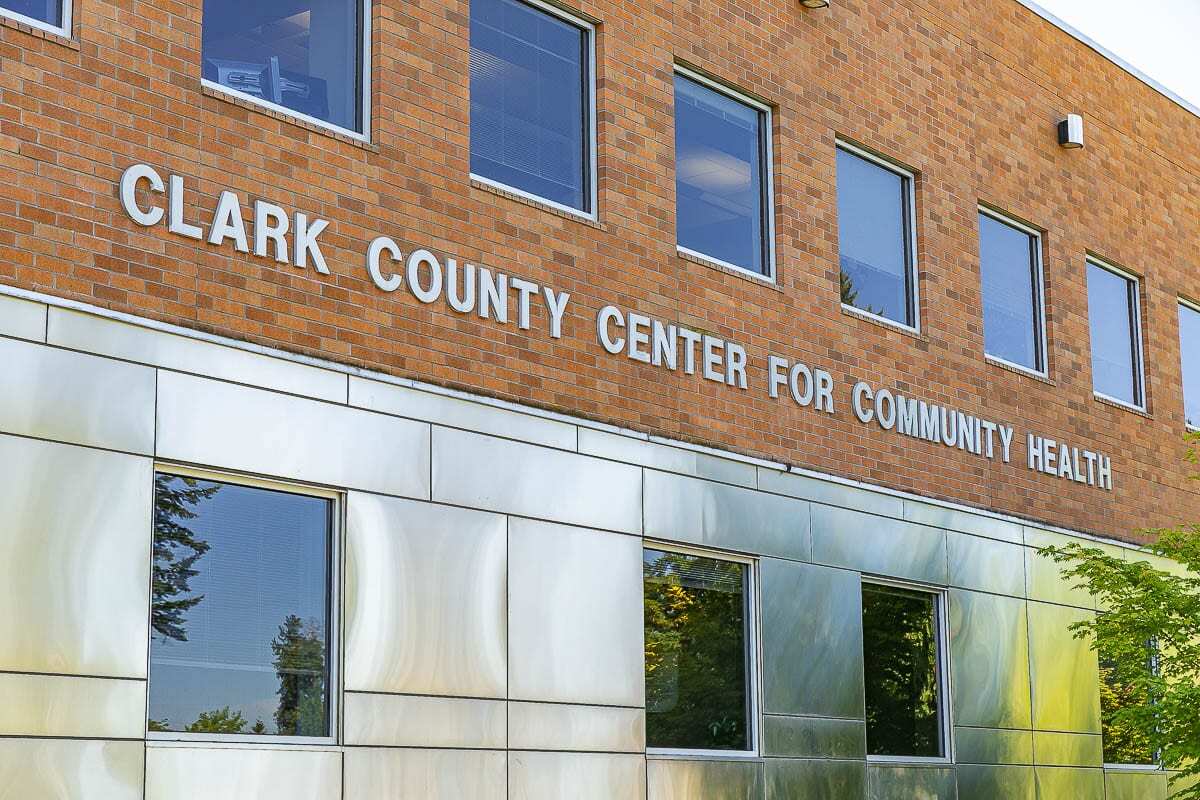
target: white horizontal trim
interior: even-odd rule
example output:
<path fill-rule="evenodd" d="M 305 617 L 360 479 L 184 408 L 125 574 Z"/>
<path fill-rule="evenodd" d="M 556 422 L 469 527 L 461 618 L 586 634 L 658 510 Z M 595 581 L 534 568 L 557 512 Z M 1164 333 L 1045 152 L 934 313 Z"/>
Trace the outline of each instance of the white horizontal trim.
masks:
<path fill-rule="evenodd" d="M 469 176 L 470 180 L 479 182 L 497 190 L 512 194 L 534 202 L 591 222 L 597 222 L 597 215 L 593 212 L 586 212 L 574 207 L 568 206 L 475 173 L 471 172 Z"/>
<path fill-rule="evenodd" d="M 364 134 L 294 110 L 278 104 L 232 88 L 220 83 L 202 77 L 201 82 L 202 86 L 219 94 L 223 94 L 235 99 L 247 102 L 277 113 L 314 125 L 332 132 L 344 135 L 365 143 L 370 143 L 369 137 Z M 364 103 L 364 127 L 368 113 L 365 109 L 369 106 Z"/>
<path fill-rule="evenodd" d="M 0 7 L 0 16 L 44 31 L 68 38 L 72 38 L 71 34 L 72 22 L 71 18 L 73 4 L 72 0 L 58 0 L 60 7 L 60 13 L 62 17 L 62 26 L 53 26 L 46 22 L 29 17 L 4 7 Z"/>
<path fill-rule="evenodd" d="M 1018 364 L 998 356 L 995 356 L 985 351 L 985 360 L 990 363 L 1001 366 L 1023 373 L 1029 376 L 1045 380 L 1049 380 L 1048 373 L 1035 370 L 1023 365 Z"/>
<path fill-rule="evenodd" d="M 894 328 L 904 332 L 920 336 L 922 332 L 917 328 L 859 308 L 845 303 L 841 303 L 841 308 L 847 313 Z"/>
<path fill-rule="evenodd" d="M 1094 391 L 1093 394 L 1096 399 L 1122 407 L 1129 410 L 1139 412 L 1144 414 L 1148 413 L 1145 405 L 1137 405 L 1108 395 L 1098 391 Z"/>
<path fill-rule="evenodd" d="M 677 244 L 677 252 L 707 262 L 712 265 L 735 271 L 748 277 L 773 286 L 775 281 L 772 275 L 765 275 L 744 267 Z"/>

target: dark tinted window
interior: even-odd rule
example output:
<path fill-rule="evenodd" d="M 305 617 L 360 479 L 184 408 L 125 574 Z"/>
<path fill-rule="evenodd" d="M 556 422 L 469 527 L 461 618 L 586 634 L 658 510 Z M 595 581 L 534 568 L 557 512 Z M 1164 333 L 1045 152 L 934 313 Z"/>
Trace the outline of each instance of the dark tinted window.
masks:
<path fill-rule="evenodd" d="M 1137 406 L 1142 404 L 1141 368 L 1138 347 L 1136 298 L 1137 293 L 1134 281 L 1089 261 L 1087 270 L 1092 364 L 1094 390 L 1108 397 Z"/>
<path fill-rule="evenodd" d="M 152 630 L 149 699 L 149 730 L 323 737 L 329 735 L 331 500 L 162 474 L 156 476 L 153 566 Z"/>
<path fill-rule="evenodd" d="M 1043 371 L 1041 338 L 1043 334 L 1040 305 L 1038 238 L 981 212 L 979 216 L 980 236 L 980 261 L 986 353 L 1037 372 Z"/>
<path fill-rule="evenodd" d="M 766 113 L 682 75 L 675 74 L 675 141 L 678 244 L 689 250 L 763 275 L 769 272 L 767 221 L 769 212 L 766 172 Z"/>
<path fill-rule="evenodd" d="M 1185 412 L 1187 424 L 1193 427 L 1200 427 L 1200 312 L 1181 303 L 1179 312 L 1182 371 Z"/>
<path fill-rule="evenodd" d="M 0 4 L 0 9 L 11 11 L 33 20 L 39 21 L 54 27 L 62 27 L 62 0 L 3 0 Z"/>
<path fill-rule="evenodd" d="M 1117 716 L 1123 709 L 1148 709 L 1152 703 L 1152 695 L 1142 681 L 1154 675 L 1153 648 L 1147 646 L 1145 653 L 1120 654 L 1111 650 L 1102 643 L 1099 652 L 1103 752 L 1105 763 L 1127 765 L 1154 765 L 1157 760 L 1153 747 L 1138 725 Z"/>
<path fill-rule="evenodd" d="M 869 755 L 923 757 L 939 757 L 945 754 L 942 732 L 937 598 L 934 594 L 878 585 L 864 584 L 862 594 L 866 698 L 867 750 Z"/>
<path fill-rule="evenodd" d="M 837 153 L 837 182 L 841 294 L 843 303 L 908 326 L 914 326 L 916 321 L 910 230 L 911 220 L 909 181 L 907 177 L 840 148 Z"/>
<path fill-rule="evenodd" d="M 590 163 L 589 34 L 584 29 L 546 11 L 515 0 L 471 0 L 470 5 L 470 165 L 471 173 L 564 206 L 590 213 Z"/>
<path fill-rule="evenodd" d="M 644 551 L 644 596 L 646 664 L 647 746 L 653 748 L 745 751 L 750 749 L 750 696 L 747 624 L 748 614 L 748 565 L 672 552 Z"/>

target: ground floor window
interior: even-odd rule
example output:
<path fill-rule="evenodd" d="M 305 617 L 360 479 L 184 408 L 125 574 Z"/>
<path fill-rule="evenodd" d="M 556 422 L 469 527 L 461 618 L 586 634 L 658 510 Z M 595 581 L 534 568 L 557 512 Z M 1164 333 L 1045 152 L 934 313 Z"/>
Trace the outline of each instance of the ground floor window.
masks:
<path fill-rule="evenodd" d="M 1144 653 L 1120 652 L 1102 641 L 1098 654 L 1099 660 L 1103 755 L 1105 764 L 1127 766 L 1155 766 L 1159 756 L 1145 735 L 1127 720 L 1117 716 L 1126 709 L 1141 709 L 1137 713 L 1153 713 L 1153 695 L 1146 683 L 1152 681 L 1157 671 L 1155 649 L 1152 643 L 1148 643 Z"/>

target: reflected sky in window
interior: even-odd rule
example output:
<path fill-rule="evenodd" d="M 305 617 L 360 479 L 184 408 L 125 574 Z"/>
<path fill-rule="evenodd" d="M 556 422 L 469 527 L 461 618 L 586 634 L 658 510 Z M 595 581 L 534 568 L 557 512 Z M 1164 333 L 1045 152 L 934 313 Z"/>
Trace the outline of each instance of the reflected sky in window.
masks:
<path fill-rule="evenodd" d="M 1 0 L 0 7 L 28 18 L 42 22 L 55 27 L 62 27 L 62 0 Z"/>
<path fill-rule="evenodd" d="M 1136 351 L 1137 341 L 1135 331 L 1136 320 L 1134 283 L 1126 278 L 1089 261 L 1087 269 L 1091 353 L 1094 390 L 1108 397 L 1134 405 L 1141 405 L 1141 376 Z"/>
<path fill-rule="evenodd" d="M 1200 312 L 1189 306 L 1181 304 L 1179 310 L 1181 360 L 1186 420 L 1189 426 L 1200 427 Z"/>
<path fill-rule="evenodd" d="M 1037 284 L 1036 237 L 985 214 L 979 214 L 980 257 L 985 343 L 985 353 L 1035 371 L 1043 371 L 1041 351 L 1040 288 Z"/>

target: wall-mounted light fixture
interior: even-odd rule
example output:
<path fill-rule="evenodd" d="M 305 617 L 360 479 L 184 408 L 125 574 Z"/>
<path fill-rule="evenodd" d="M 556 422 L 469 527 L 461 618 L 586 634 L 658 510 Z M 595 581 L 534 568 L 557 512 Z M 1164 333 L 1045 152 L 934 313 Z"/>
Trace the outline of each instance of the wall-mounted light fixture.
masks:
<path fill-rule="evenodd" d="M 802 6 L 812 9 L 818 9 L 825 8 L 830 6 L 830 0 L 800 0 Z"/>
<path fill-rule="evenodd" d="M 1060 146 L 1070 149 L 1082 148 L 1084 143 L 1083 116 L 1076 114 L 1070 114 L 1058 124 L 1058 138 Z"/>

